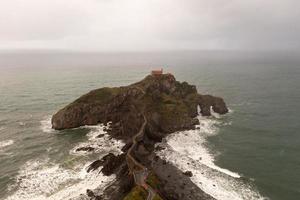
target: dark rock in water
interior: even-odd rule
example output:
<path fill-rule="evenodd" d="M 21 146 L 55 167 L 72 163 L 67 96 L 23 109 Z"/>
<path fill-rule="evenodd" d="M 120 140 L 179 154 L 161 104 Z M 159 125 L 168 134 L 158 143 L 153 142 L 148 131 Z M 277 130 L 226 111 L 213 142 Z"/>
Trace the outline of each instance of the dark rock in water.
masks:
<path fill-rule="evenodd" d="M 191 171 L 187 171 L 183 173 L 185 175 L 189 177 L 192 177 L 193 175 Z"/>
<path fill-rule="evenodd" d="M 90 164 L 87 170 L 87 172 L 93 171 L 97 169 L 101 166 L 103 166 L 103 169 L 102 167 L 101 171 L 104 175 L 108 176 L 115 172 L 116 169 L 121 166 L 122 162 L 123 164 L 125 160 L 125 154 L 123 154 L 116 156 L 114 154 L 110 153 L 106 155 L 100 160 L 97 160 Z"/>
<path fill-rule="evenodd" d="M 100 134 L 96 137 L 99 138 L 101 138 L 105 136 L 105 134 Z"/>
<path fill-rule="evenodd" d="M 93 171 L 97 169 L 101 166 L 103 165 L 104 161 L 105 160 L 97 160 L 95 161 L 89 165 L 88 170 L 87 168 L 87 172 Z"/>
<path fill-rule="evenodd" d="M 132 144 L 132 140 L 129 141 L 123 146 L 121 150 L 124 152 L 127 152 L 130 147 L 131 147 L 133 143 Z"/>
<path fill-rule="evenodd" d="M 154 149 L 157 151 L 161 151 L 165 149 L 165 147 L 158 146 Z"/>
<path fill-rule="evenodd" d="M 193 126 L 198 125 L 200 124 L 200 123 L 198 119 L 197 118 L 193 118 L 195 119 L 192 119 L 192 125 L 195 125 Z"/>
<path fill-rule="evenodd" d="M 211 114 L 210 108 L 212 108 L 214 112 L 221 114 L 226 114 L 228 111 L 228 109 L 223 99 L 219 97 L 215 97 L 210 95 L 201 95 L 199 99 L 199 103 L 201 110 L 201 114 L 204 116 L 210 116 Z"/>
<path fill-rule="evenodd" d="M 103 167 L 101 171 L 104 175 L 109 176 L 114 173 L 117 168 L 125 161 L 125 154 L 123 154 L 116 156 L 114 154 L 110 153 L 109 154 L 103 157 Z"/>
<path fill-rule="evenodd" d="M 76 151 L 85 151 L 89 152 L 94 151 L 95 148 L 91 147 L 79 147 L 81 148 L 77 148 Z"/>
<path fill-rule="evenodd" d="M 88 189 L 87 188 L 86 194 L 87 192 L 87 196 L 91 197 L 95 197 L 95 195 L 93 191 Z"/>
<path fill-rule="evenodd" d="M 164 165 L 168 164 L 167 163 L 166 160 L 163 160 L 162 163 Z"/>
<path fill-rule="evenodd" d="M 89 198 L 90 196 L 90 200 L 102 200 L 102 197 L 101 196 L 97 196 L 92 190 L 88 189 L 87 189 L 86 193 Z"/>

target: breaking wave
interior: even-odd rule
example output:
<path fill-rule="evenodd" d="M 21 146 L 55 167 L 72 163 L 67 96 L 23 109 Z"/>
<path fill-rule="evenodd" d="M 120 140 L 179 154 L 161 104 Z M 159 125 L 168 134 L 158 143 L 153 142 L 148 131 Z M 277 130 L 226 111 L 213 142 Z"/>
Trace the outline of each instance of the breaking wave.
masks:
<path fill-rule="evenodd" d="M 51 133 L 55 131 L 56 130 L 52 129 L 51 118 L 53 117 L 50 115 L 48 116 L 47 116 L 42 120 L 40 122 L 41 125 L 40 126 L 41 130 L 46 133 Z"/>
<path fill-rule="evenodd" d="M 59 200 L 72 199 L 72 200 L 84 198 L 87 188 L 92 190 L 97 189 L 97 193 L 103 191 L 105 187 L 115 180 L 115 175 L 105 176 L 100 172 L 102 168 L 101 167 L 94 171 L 87 172 L 87 167 L 91 164 L 91 160 L 83 162 L 74 158 L 74 164 L 70 165 L 63 165 L 66 163 L 59 163 L 51 162 L 49 158 L 45 158 L 43 159 L 29 160 L 21 168 L 18 175 L 15 180 L 15 183 L 8 188 L 11 194 L 6 200 Z M 77 148 L 82 147 L 91 146 L 95 149 L 94 153 L 102 153 L 98 156 L 104 155 L 110 152 L 115 154 L 119 154 L 123 145 L 125 145 L 122 142 L 109 138 L 104 130 L 105 125 L 99 125 L 95 126 L 87 126 L 82 128 L 89 128 L 90 132 L 87 134 L 88 140 L 75 145 L 71 151 L 69 156 L 73 157 L 86 158 L 86 152 L 76 151 Z M 50 133 L 55 131 L 51 129 L 51 117 L 48 117 L 41 121 L 41 128 L 43 132 Z"/>
<path fill-rule="evenodd" d="M 207 137 L 218 134 L 220 126 L 230 125 L 232 122 L 223 122 L 219 114 L 212 112 L 212 117 L 204 117 L 200 115 L 198 117 L 200 123 L 196 128 L 196 130 L 191 130 L 179 132 L 170 135 L 159 145 L 165 147 L 165 149 L 156 153 L 161 157 L 169 162 L 170 162 L 183 171 L 189 170 L 193 173 L 193 177 L 191 179 L 198 187 L 218 200 L 241 200 L 245 199 L 250 200 L 264 199 L 250 182 L 245 182 L 240 174 L 231 171 L 220 167 L 214 164 L 214 156 L 219 153 L 216 152 L 212 153 L 207 147 Z"/>
<path fill-rule="evenodd" d="M 16 179 L 16 185 L 17 189 L 15 193 L 7 198 L 5 199 L 7 200 L 58 200 L 73 199 L 78 197 L 82 194 L 85 194 L 87 189 L 94 189 L 98 187 L 102 188 L 114 180 L 115 176 L 105 176 L 100 172 L 101 168 L 97 170 L 87 173 L 86 168 L 89 164 L 89 163 L 84 166 L 80 165 L 77 166 L 72 169 L 62 168 L 59 164 L 49 163 L 48 164 L 48 159 L 28 161 L 19 172 L 19 174 Z"/>
<path fill-rule="evenodd" d="M 77 155 L 84 155 L 93 153 L 97 153 L 106 154 L 109 152 L 115 153 L 116 154 L 120 154 L 121 152 L 121 148 L 125 145 L 122 141 L 111 138 L 104 130 L 104 129 L 108 127 L 101 124 L 100 125 L 92 126 L 84 126 L 86 127 L 91 129 L 91 130 L 87 135 L 88 139 L 86 142 L 82 142 L 77 145 L 72 149 L 71 148 L 70 154 Z M 82 147 L 91 147 L 95 150 L 91 151 L 78 151 L 76 150 Z"/>

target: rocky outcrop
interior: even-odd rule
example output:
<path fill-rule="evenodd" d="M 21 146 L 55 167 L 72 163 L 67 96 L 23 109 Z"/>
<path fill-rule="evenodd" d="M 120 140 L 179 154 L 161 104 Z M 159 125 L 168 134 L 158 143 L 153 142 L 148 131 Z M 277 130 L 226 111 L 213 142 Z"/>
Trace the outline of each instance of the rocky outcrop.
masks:
<path fill-rule="evenodd" d="M 136 167 L 128 165 L 128 154 L 132 160 L 157 174 L 161 180 L 161 187 L 155 192 L 165 199 L 205 199 L 212 199 L 200 190 L 196 189 L 177 188 L 172 190 L 174 183 L 179 180 L 183 180 L 181 187 L 187 184 L 193 188 L 195 187 L 188 178 L 192 176 L 192 172 L 179 173 L 179 170 L 175 169 L 164 161 L 158 162 L 153 162 L 155 146 L 155 142 L 160 142 L 166 134 L 181 130 L 194 129 L 199 122 L 196 117 L 198 114 L 198 105 L 201 109 L 201 114 L 205 116 L 211 115 L 211 110 L 220 114 L 224 114 L 228 112 L 226 105 L 222 98 L 209 95 L 202 95 L 197 92 L 196 87 L 185 82 L 178 82 L 172 74 L 164 74 L 157 76 L 149 75 L 141 81 L 125 87 L 111 88 L 101 88 L 90 92 L 76 100 L 59 111 L 52 117 L 52 127 L 59 130 L 78 127 L 84 125 L 94 125 L 100 123 L 109 124 L 109 128 L 106 129 L 107 133 L 112 137 L 123 140 L 126 144 L 122 149 L 123 153 L 119 155 L 109 154 L 100 159 L 95 161 L 88 167 L 87 171 L 89 172 L 102 166 L 101 172 L 106 175 L 116 174 L 116 181 L 106 188 L 101 196 L 102 199 L 118 200 L 124 198 L 132 189 L 134 185 L 133 170 Z M 161 170 L 164 165 L 168 166 L 168 170 L 174 174 L 174 181 L 168 181 L 169 177 L 165 177 L 165 174 L 160 174 L 157 169 Z M 87 194 L 91 199 L 101 197 L 89 190 Z M 93 147 L 81 147 L 76 151 L 93 151 Z M 152 184 L 151 187 L 156 188 Z"/>
<path fill-rule="evenodd" d="M 89 152 L 94 151 L 94 148 L 92 147 L 86 146 L 88 147 L 81 147 L 76 149 L 76 151 L 84 151 Z"/>
<path fill-rule="evenodd" d="M 166 133 L 192 128 L 198 122 L 194 119 L 197 115 L 197 106 L 200 106 L 202 115 L 209 116 L 212 108 L 213 111 L 223 115 L 228 112 L 226 105 L 222 98 L 216 97 L 209 95 L 202 95 L 197 93 L 196 87 L 185 82 L 178 82 L 172 74 L 164 74 L 159 76 L 147 76 L 141 81 L 125 87 L 105 88 L 94 90 L 84 95 L 56 113 L 52 118 L 52 127 L 59 130 L 63 129 L 74 128 L 85 125 L 94 125 L 100 123 L 105 123 L 112 122 L 112 126 L 109 132 L 113 137 L 124 139 L 131 138 L 133 134 L 137 132 L 143 121 L 141 115 L 140 110 L 144 110 L 149 123 L 147 125 L 148 133 L 149 137 L 155 138 L 158 140 Z"/>
<path fill-rule="evenodd" d="M 153 166 L 153 170 L 158 178 L 160 183 L 158 188 L 157 188 L 164 200 L 216 200 L 209 195 L 205 193 L 191 181 L 190 176 L 193 174 L 188 172 L 183 173 L 172 164 L 158 158 L 154 159 Z"/>
<path fill-rule="evenodd" d="M 199 105 L 201 109 L 201 114 L 204 116 L 210 116 L 211 114 L 211 108 L 212 108 L 214 112 L 221 114 L 226 114 L 228 111 L 228 109 L 223 99 L 219 97 L 215 97 L 210 95 L 199 95 Z"/>
<path fill-rule="evenodd" d="M 101 166 L 103 166 L 103 169 L 102 167 L 101 171 L 104 175 L 108 176 L 114 173 L 118 167 L 122 165 L 122 164 L 125 160 L 125 154 L 123 154 L 116 156 L 114 154 L 110 153 L 106 155 L 100 160 L 97 160 L 90 164 L 90 165 L 87 170 L 89 172 L 97 169 Z"/>
<path fill-rule="evenodd" d="M 189 177 L 192 177 L 193 175 L 191 171 L 187 171 L 183 173 L 185 175 Z"/>

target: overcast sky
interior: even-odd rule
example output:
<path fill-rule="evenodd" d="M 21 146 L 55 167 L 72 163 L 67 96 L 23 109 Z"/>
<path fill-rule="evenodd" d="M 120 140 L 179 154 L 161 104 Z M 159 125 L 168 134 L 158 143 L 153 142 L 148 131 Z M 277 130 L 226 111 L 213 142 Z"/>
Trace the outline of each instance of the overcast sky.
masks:
<path fill-rule="evenodd" d="M 40 48 L 81 50 L 118 51 L 163 50 L 200 49 L 255 49 L 300 50 L 300 0 L 294 0 L 0 0 L 0 49 L 31 49 Z"/>

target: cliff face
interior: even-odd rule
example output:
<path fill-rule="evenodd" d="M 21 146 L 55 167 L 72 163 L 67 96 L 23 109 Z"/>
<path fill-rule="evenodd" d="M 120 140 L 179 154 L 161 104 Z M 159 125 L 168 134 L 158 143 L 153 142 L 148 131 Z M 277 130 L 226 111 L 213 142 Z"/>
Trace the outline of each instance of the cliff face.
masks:
<path fill-rule="evenodd" d="M 109 133 L 118 138 L 128 138 L 137 132 L 142 122 L 141 112 L 143 112 L 149 121 L 147 128 L 150 136 L 160 138 L 164 133 L 168 133 L 180 130 L 193 128 L 193 126 L 199 122 L 195 118 L 197 115 L 197 106 L 200 106 L 202 115 L 209 116 L 211 107 L 216 113 L 224 114 L 229 112 L 222 98 L 206 95 L 202 95 L 197 93 L 196 87 L 185 82 L 178 82 L 172 74 L 164 74 L 159 76 L 154 76 L 150 75 L 146 77 L 141 81 L 128 86 L 115 88 L 103 88 L 92 91 L 84 95 L 56 113 L 52 119 L 52 125 L 54 129 L 64 129 L 73 128 L 85 125 L 93 125 L 101 123 L 113 122 Z"/>

